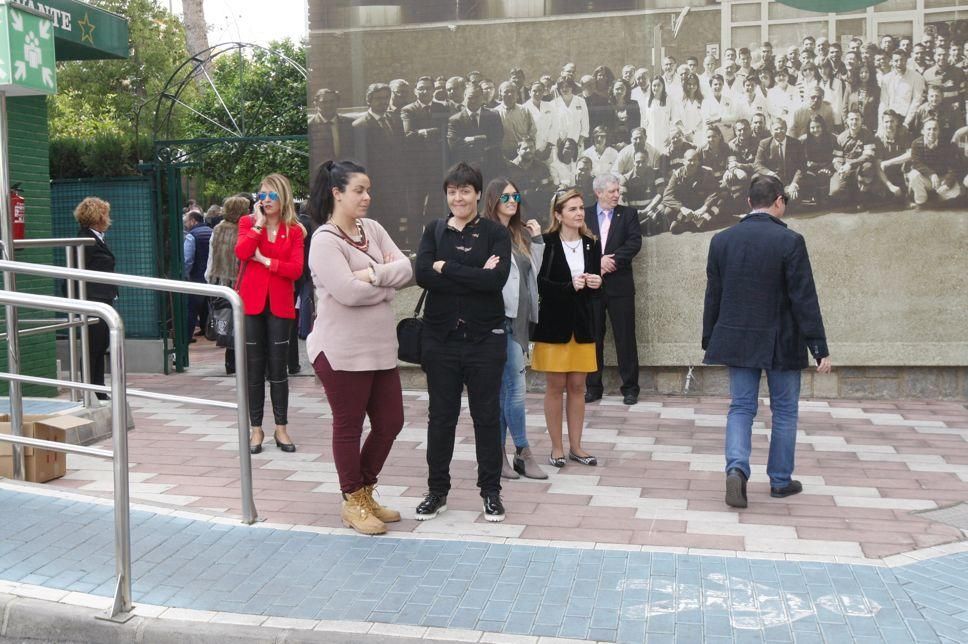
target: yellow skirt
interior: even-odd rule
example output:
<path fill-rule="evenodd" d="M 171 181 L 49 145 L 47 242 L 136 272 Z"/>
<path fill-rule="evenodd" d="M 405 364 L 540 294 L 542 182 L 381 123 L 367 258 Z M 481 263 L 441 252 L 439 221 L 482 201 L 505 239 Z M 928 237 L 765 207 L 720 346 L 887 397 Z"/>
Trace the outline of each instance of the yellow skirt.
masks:
<path fill-rule="evenodd" d="M 571 372 L 581 372 L 588 373 L 597 371 L 596 346 L 594 342 L 588 343 L 578 343 L 573 336 L 567 344 L 535 342 L 532 355 L 531 369 L 535 371 L 564 373 Z"/>

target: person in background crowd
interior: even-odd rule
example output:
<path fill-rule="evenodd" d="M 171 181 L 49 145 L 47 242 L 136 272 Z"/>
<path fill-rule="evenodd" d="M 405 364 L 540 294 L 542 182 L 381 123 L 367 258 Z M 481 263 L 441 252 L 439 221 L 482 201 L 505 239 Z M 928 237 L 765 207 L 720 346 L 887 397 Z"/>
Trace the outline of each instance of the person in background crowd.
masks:
<path fill-rule="evenodd" d="M 926 86 L 922 76 L 907 66 L 908 56 L 905 50 L 900 48 L 892 53 L 891 62 L 892 71 L 885 75 L 881 81 L 881 100 L 879 110 L 879 115 L 888 109 L 892 109 L 903 117 L 906 128 L 910 126 L 917 109 L 922 101 Z"/>
<path fill-rule="evenodd" d="M 528 84 L 526 81 L 524 70 L 519 67 L 512 67 L 509 71 L 509 80 L 515 85 L 516 93 L 516 102 L 520 104 L 524 103 L 528 97 Z"/>
<path fill-rule="evenodd" d="M 712 91 L 710 84 L 713 76 L 717 75 L 716 69 L 718 61 L 713 55 L 706 55 L 703 60 L 703 71 L 698 76 L 700 84 L 700 89 L 704 97 L 707 97 Z"/>
<path fill-rule="evenodd" d="M 589 125 L 589 112 L 585 99 L 574 94 L 577 88 L 574 82 L 565 77 L 556 84 L 558 96 L 553 103 L 553 107 L 558 127 L 558 139 L 570 138 L 578 143 L 581 150 L 588 140 L 590 130 Z"/>
<path fill-rule="evenodd" d="M 350 117 L 338 114 L 339 98 L 339 93 L 326 87 L 316 91 L 313 101 L 313 110 L 308 119 L 308 124 L 311 149 L 316 151 L 315 156 L 325 161 L 349 153 L 354 150 L 352 121 Z"/>
<path fill-rule="evenodd" d="M 632 130 L 639 127 L 641 123 L 641 116 L 638 103 L 629 99 L 631 89 L 628 83 L 622 79 L 617 79 L 613 84 L 609 97 L 609 103 L 611 110 L 606 123 L 608 130 L 610 145 L 617 150 L 621 150 L 629 144 Z"/>
<path fill-rule="evenodd" d="M 948 54 L 944 47 L 936 47 L 934 57 L 934 65 L 926 71 L 923 75 L 927 87 L 940 87 L 942 94 L 942 102 L 946 111 L 951 113 L 954 122 L 961 126 L 965 125 L 965 112 L 964 99 L 966 88 L 966 78 L 964 72 L 953 64 L 953 60 Z"/>
<path fill-rule="evenodd" d="M 657 76 L 650 82 L 648 95 L 642 117 L 648 140 L 653 142 L 657 149 L 665 153 L 668 147 L 672 130 L 672 104 L 668 97 L 664 80 L 661 76 Z"/>
<path fill-rule="evenodd" d="M 674 170 L 663 194 L 661 216 L 665 223 L 663 227 L 674 234 L 680 234 L 687 231 L 701 229 L 719 214 L 719 206 L 722 196 L 719 184 L 710 170 L 701 166 L 699 152 L 693 148 L 684 153 L 682 166 Z"/>
<path fill-rule="evenodd" d="M 408 158 L 410 206 L 407 216 L 407 234 L 402 243 L 408 248 L 415 249 L 427 221 L 432 218 L 431 212 L 435 209 L 435 198 L 439 195 L 437 182 L 443 170 L 447 154 L 446 141 L 447 124 L 450 113 L 446 105 L 433 99 L 433 80 L 428 76 L 421 76 L 416 83 L 416 100 L 401 109 L 400 114 L 404 139 L 403 144 Z"/>
<path fill-rule="evenodd" d="M 226 199 L 222 205 L 223 219 L 214 229 L 211 236 L 207 267 L 204 276 L 207 283 L 234 288 L 239 274 L 239 261 L 234 252 L 238 238 L 238 223 L 241 218 L 248 215 L 250 207 L 249 199 L 243 195 L 236 195 Z M 231 375 L 235 373 L 236 367 L 234 345 L 225 348 L 224 363 L 226 374 Z"/>
<path fill-rule="evenodd" d="M 831 366 L 824 328 L 805 241 L 782 222 L 787 200 L 782 184 L 776 177 L 764 176 L 752 180 L 748 200 L 752 212 L 737 224 L 714 235 L 709 247 L 702 338 L 705 364 L 722 364 L 728 366 L 732 400 L 727 417 L 725 448 L 726 464 L 726 505 L 743 509 L 748 506 L 747 481 L 750 477 L 751 428 L 756 413 L 761 372 L 766 370 L 773 419 L 767 468 L 772 498 L 782 498 L 802 492 L 802 484 L 793 478 L 801 372 L 807 365 L 807 348 L 814 356 L 819 374 L 830 373 Z"/>
<path fill-rule="evenodd" d="M 701 107 L 703 122 L 707 125 L 713 125 L 723 128 L 727 128 L 735 121 L 732 97 L 723 93 L 724 79 L 719 75 L 715 73 L 709 81 L 710 92 L 706 94 Z"/>
<path fill-rule="evenodd" d="M 831 106 L 834 118 L 833 128 L 837 130 L 842 129 L 844 121 L 848 91 L 844 82 L 840 76 L 835 74 L 833 63 L 829 59 L 818 66 L 820 77 L 819 86 L 823 88 L 825 99 Z"/>
<path fill-rule="evenodd" d="M 587 148 L 582 155 L 592 160 L 593 165 L 593 172 L 596 176 L 604 173 L 610 171 L 618 156 L 618 152 L 608 144 L 608 131 L 606 127 L 600 125 L 595 128 L 592 133 L 592 137 L 593 145 Z"/>
<path fill-rule="evenodd" d="M 892 110 L 887 110 L 881 117 L 881 126 L 877 131 L 875 135 L 876 157 L 878 161 L 879 175 L 887 190 L 896 198 L 902 197 L 906 192 L 906 185 L 905 168 L 911 158 L 911 147 L 912 139 L 906 128 L 902 125 L 900 116 Z"/>
<path fill-rule="evenodd" d="M 501 118 L 503 129 L 503 139 L 501 147 L 504 157 L 509 160 L 514 158 L 518 148 L 518 144 L 526 140 L 533 144 L 537 135 L 537 128 L 530 112 L 517 104 L 518 94 L 517 86 L 512 81 L 504 81 L 499 88 L 500 103 L 494 110 Z"/>
<path fill-rule="evenodd" d="M 935 119 L 929 119 L 923 123 L 922 136 L 913 142 L 911 150 L 911 169 L 908 176 L 914 207 L 921 208 L 933 197 L 937 197 L 942 203 L 951 201 L 962 195 L 962 185 L 959 180 L 964 174 L 964 157 L 954 144 L 940 138 L 940 123 Z"/>
<path fill-rule="evenodd" d="M 930 119 L 938 120 L 940 131 L 941 140 L 950 140 L 960 124 L 957 120 L 959 114 L 943 101 L 943 88 L 939 85 L 927 87 L 926 96 L 926 101 L 918 107 L 911 122 L 909 129 L 914 136 L 920 135 L 923 127 L 923 123 Z"/>
<path fill-rule="evenodd" d="M 746 167 L 751 175 L 759 143 L 752 135 L 751 124 L 745 119 L 739 119 L 733 125 L 733 130 L 734 136 L 729 142 L 730 151 L 732 156 L 736 158 L 737 163 Z"/>
<path fill-rule="evenodd" d="M 772 125 L 772 137 L 761 141 L 758 148 L 755 163 L 755 170 L 758 176 L 774 176 L 786 185 L 786 194 L 789 200 L 793 201 L 799 199 L 799 186 L 804 166 L 803 150 L 799 140 L 786 134 L 786 121 L 778 120 Z"/>
<path fill-rule="evenodd" d="M 545 86 L 540 82 L 535 81 L 530 87 L 530 98 L 522 105 L 530 114 L 535 127 L 535 153 L 539 159 L 550 161 L 550 158 L 553 154 L 553 148 L 558 142 L 554 109 L 551 102 L 544 100 Z"/>
<path fill-rule="evenodd" d="M 480 88 L 483 98 L 483 106 L 492 110 L 496 108 L 499 104 L 496 85 L 491 79 L 482 79 L 476 86 Z M 472 86 L 474 85 L 468 82 L 467 86 Z"/>
<path fill-rule="evenodd" d="M 450 146 L 451 158 L 454 163 L 465 161 L 477 165 L 485 174 L 494 175 L 503 170 L 505 166 L 501 151 L 504 135 L 504 131 L 500 116 L 483 105 L 483 95 L 480 89 L 470 84 L 464 94 L 464 103 L 461 111 L 451 116 L 448 121 L 447 140 Z"/>
<path fill-rule="evenodd" d="M 791 135 L 795 137 L 800 137 L 807 133 L 811 117 L 816 115 L 822 117 L 825 123 L 831 124 L 832 132 L 835 118 L 831 105 L 824 99 L 825 93 L 823 88 L 819 86 L 814 86 L 810 90 L 805 104 L 794 112 L 793 125 Z"/>
<path fill-rule="evenodd" d="M 517 155 L 508 166 L 509 173 L 514 177 L 520 189 L 520 194 L 525 208 L 536 208 L 538 204 L 547 203 L 549 197 L 554 190 L 554 183 L 548 166 L 536 159 L 532 142 L 527 139 L 520 141 L 517 150 Z"/>
<path fill-rule="evenodd" d="M 765 96 L 757 92 L 757 86 L 755 77 L 750 76 L 743 79 L 743 92 L 733 98 L 732 109 L 732 118 L 739 118 L 752 119 L 755 114 L 762 114 L 766 115 L 768 112 L 768 106 Z"/>
<path fill-rule="evenodd" d="M 105 241 L 105 234 L 112 225 L 109 203 L 96 197 L 86 197 L 76 207 L 73 214 L 80 228 L 76 236 L 95 239 L 95 243 L 83 247 L 86 270 L 114 273 L 115 269 L 115 257 Z M 88 354 L 87 358 L 90 369 L 91 385 L 105 385 L 105 357 L 110 345 L 110 331 L 105 321 L 100 319 L 88 327 Z M 117 285 L 88 282 L 86 288 L 86 297 L 88 301 L 99 302 L 112 306 L 119 295 Z M 98 400 L 109 400 L 109 394 L 97 391 L 95 395 Z"/>
<path fill-rule="evenodd" d="M 218 204 L 212 204 L 207 210 L 204 217 L 204 223 L 211 228 L 215 228 L 222 219 L 222 207 Z"/>
<path fill-rule="evenodd" d="M 445 84 L 446 94 L 446 102 L 452 114 L 460 112 L 462 108 L 462 102 L 464 98 L 465 91 L 467 84 L 464 78 L 459 76 L 454 76 L 447 79 Z"/>
<path fill-rule="evenodd" d="M 281 174 L 270 174 L 261 181 L 252 216 L 240 218 L 235 254 L 243 264 L 236 287 L 243 302 L 245 313 L 246 355 L 248 386 L 250 434 L 250 451 L 254 454 L 261 453 L 265 436 L 262 427 L 265 397 L 265 383 L 268 378 L 275 427 L 274 438 L 276 446 L 285 453 L 297 450 L 288 433 L 288 379 L 287 370 L 290 330 L 295 314 L 294 300 L 295 282 L 303 273 L 305 232 L 297 219 L 289 180 Z"/>
<path fill-rule="evenodd" d="M 344 525 L 364 534 L 386 533 L 386 524 L 399 521 L 401 513 L 382 506 L 373 498 L 379 475 L 404 421 L 402 391 L 397 365 L 397 346 L 392 301 L 395 293 L 412 279 L 412 266 L 380 224 L 366 217 L 371 201 L 369 179 L 363 167 L 349 161 L 327 162 L 319 166 L 314 178 L 308 210 L 316 227 L 310 251 L 310 270 L 320 306 L 306 345 L 315 371 L 323 385 L 333 418 L 332 449 L 342 494 L 341 519 Z M 364 417 L 369 417 L 370 430 L 361 448 Z"/>
<path fill-rule="evenodd" d="M 754 114 L 750 120 L 750 135 L 757 143 L 771 136 L 771 130 L 768 125 L 768 121 L 765 114 L 758 112 Z"/>
<path fill-rule="evenodd" d="M 585 224 L 593 237 L 597 238 L 602 255 L 599 261 L 602 286 L 598 297 L 593 302 L 597 370 L 589 373 L 585 382 L 585 403 L 601 400 L 604 390 L 602 375 L 606 314 L 610 322 L 615 345 L 624 405 L 637 404 L 639 392 L 639 368 L 635 327 L 635 288 L 631 262 L 639 252 L 642 244 L 641 228 L 635 209 L 619 204 L 621 192 L 621 178 L 612 172 L 596 176 L 593 186 L 597 202 L 585 209 Z"/>
<path fill-rule="evenodd" d="M 803 150 L 805 163 L 803 172 L 801 176 L 802 186 L 802 200 L 820 207 L 826 203 L 830 190 L 831 177 L 834 172 L 833 160 L 834 152 L 837 142 L 835 138 L 830 132 L 822 117 L 816 115 L 811 117 L 808 133 L 800 138 Z"/>
<path fill-rule="evenodd" d="M 701 145 L 703 123 L 702 106 L 702 96 L 700 92 L 698 78 L 695 74 L 687 74 L 682 81 L 683 94 L 680 101 L 673 105 L 672 117 L 673 128 L 677 128 L 686 141 L 693 145 Z"/>
<path fill-rule="evenodd" d="M 877 130 L 879 104 L 880 100 L 880 89 L 876 77 L 876 73 L 872 65 L 865 64 L 860 66 L 850 73 L 848 93 L 846 100 L 846 111 L 858 111 L 862 116 L 863 126 L 872 131 Z"/>
<path fill-rule="evenodd" d="M 397 233 L 401 227 L 392 204 L 401 194 L 406 202 L 407 187 L 398 179 L 398 171 L 402 164 L 403 129 L 399 114 L 388 113 L 391 96 L 391 87 L 382 83 L 374 83 L 368 86 L 365 97 L 368 110 L 353 122 L 353 130 L 356 158 L 373 172 L 375 176 L 384 178 L 375 188 L 372 199 L 378 205 L 369 212 L 370 217 L 382 222 Z"/>
<path fill-rule="evenodd" d="M 430 520 L 447 509 L 447 498 L 451 485 L 450 470 L 462 392 L 465 386 L 474 428 L 479 484 L 485 520 L 495 522 L 504 521 L 505 510 L 501 497 L 500 390 L 507 354 L 507 342 L 504 330 L 504 303 L 501 293 L 510 273 L 511 241 L 506 227 L 478 215 L 478 204 L 483 187 L 481 172 L 462 161 L 450 169 L 444 179 L 443 186 L 450 212 L 446 220 L 428 224 L 420 244 L 416 262 L 417 284 L 426 289 L 421 364 L 427 378 L 429 409 L 427 448 L 428 492 L 415 511 L 417 520 Z"/>
<path fill-rule="evenodd" d="M 502 177 L 491 180 L 484 192 L 484 217 L 505 226 L 510 233 L 512 244 L 510 271 L 502 291 L 505 319 L 504 327 L 507 343 L 507 359 L 505 363 L 500 394 L 501 416 L 501 444 L 503 453 L 508 431 L 516 448 L 512 467 L 503 456 L 501 477 L 517 480 L 520 476 L 535 479 L 546 479 L 547 475 L 539 467 L 532 454 L 526 431 L 526 361 L 529 351 L 530 330 L 538 320 L 538 296 L 537 275 L 541 268 L 544 246 L 539 223 L 534 219 L 523 222 L 520 192 L 511 180 Z"/>
<path fill-rule="evenodd" d="M 414 99 L 414 93 L 409 83 L 403 79 L 394 79 L 388 83 L 391 93 L 391 98 L 387 113 L 389 115 L 399 115 L 402 108 L 411 103 Z"/>
<path fill-rule="evenodd" d="M 847 127 L 837 138 L 837 144 L 834 150 L 833 164 L 835 171 L 831 179 L 830 196 L 836 200 L 844 200 L 859 210 L 865 207 L 873 199 L 879 196 L 881 184 L 878 180 L 874 134 L 863 127 L 861 113 L 852 110 L 847 116 Z"/>
<path fill-rule="evenodd" d="M 579 150 L 578 145 L 573 139 L 565 138 L 559 140 L 549 166 L 553 181 L 558 189 L 569 187 L 577 185 L 577 177 Z"/>
<path fill-rule="evenodd" d="M 776 119 L 784 119 L 788 125 L 788 131 L 792 131 L 794 123 L 794 116 L 800 105 L 800 100 L 797 88 L 789 83 L 789 76 L 785 73 L 776 73 L 774 86 L 767 93 L 767 110 L 771 122 Z"/>
<path fill-rule="evenodd" d="M 662 156 L 647 140 L 647 132 L 645 128 L 637 127 L 631 131 L 630 144 L 619 152 L 611 171 L 621 176 L 630 173 L 634 166 L 634 158 L 637 153 L 645 153 L 649 163 L 658 171 L 663 162 Z M 657 182 L 662 183 L 665 181 L 660 177 L 656 177 Z"/>
<path fill-rule="evenodd" d="M 208 260 L 210 239 L 212 234 L 212 229 L 204 224 L 204 219 L 202 213 L 196 210 L 190 210 L 183 218 L 184 228 L 186 232 L 183 245 L 184 269 L 184 276 L 187 281 L 205 283 L 204 275 Z M 195 342 L 195 328 L 198 327 L 197 335 L 202 335 L 207 323 L 208 311 L 206 297 L 201 295 L 188 295 L 187 335 L 189 343 Z"/>
<path fill-rule="evenodd" d="M 538 275 L 539 305 L 539 319 L 533 335 L 535 343 L 531 369 L 546 373 L 547 380 L 544 404 L 545 418 L 552 445 L 549 463 L 556 468 L 563 468 L 567 462 L 562 439 L 563 402 L 568 426 L 569 449 L 567 458 L 588 466 L 597 466 L 597 459 L 586 451 L 581 443 L 585 413 L 585 375 L 597 370 L 593 316 L 593 299 L 597 297 L 602 283 L 600 272 L 601 245 L 585 224 L 585 210 L 581 193 L 572 189 L 557 193 L 551 203 L 550 226 L 544 237 L 545 244 L 541 270 Z"/>

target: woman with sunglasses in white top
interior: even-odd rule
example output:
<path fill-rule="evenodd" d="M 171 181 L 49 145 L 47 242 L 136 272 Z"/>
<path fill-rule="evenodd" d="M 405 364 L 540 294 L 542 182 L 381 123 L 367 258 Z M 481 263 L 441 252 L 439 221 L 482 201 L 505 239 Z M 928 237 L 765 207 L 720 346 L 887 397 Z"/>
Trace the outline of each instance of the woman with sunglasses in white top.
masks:
<path fill-rule="evenodd" d="M 489 181 L 484 193 L 484 216 L 508 228 L 512 242 L 512 254 L 509 274 L 502 291 L 505 313 L 505 333 L 507 337 L 507 354 L 500 392 L 502 452 L 505 446 L 507 433 L 510 431 L 515 448 L 513 467 L 508 464 L 506 455 L 502 462 L 502 478 L 518 479 L 520 475 L 535 479 L 547 478 L 533 457 L 526 433 L 526 360 L 529 350 L 530 329 L 538 320 L 538 297 L 537 274 L 540 270 L 544 251 L 544 244 L 539 223 L 533 219 L 524 222 L 521 212 L 521 193 L 512 181 L 502 176 Z"/>
<path fill-rule="evenodd" d="M 295 318 L 294 283 L 303 273 L 305 230 L 297 221 L 289 179 L 280 174 L 270 174 L 262 180 L 251 216 L 240 218 L 235 252 L 242 265 L 236 287 L 243 302 L 246 316 L 246 349 L 251 453 L 260 454 L 265 436 L 262 427 L 266 379 L 268 375 L 271 402 L 275 424 L 274 438 L 276 446 L 284 452 L 294 452 L 296 448 L 287 432 L 288 390 L 288 375 L 287 370 L 290 330 Z"/>

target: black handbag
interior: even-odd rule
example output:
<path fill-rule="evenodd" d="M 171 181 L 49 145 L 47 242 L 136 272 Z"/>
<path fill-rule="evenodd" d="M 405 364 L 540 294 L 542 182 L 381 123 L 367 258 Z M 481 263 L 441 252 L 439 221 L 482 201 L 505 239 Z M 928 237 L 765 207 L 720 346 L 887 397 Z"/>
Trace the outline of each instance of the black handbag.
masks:
<path fill-rule="evenodd" d="M 216 346 L 225 348 L 234 347 L 234 332 L 233 311 L 230 302 L 223 298 L 212 298 L 211 309 L 210 316 L 215 334 L 215 338 Z"/>
<path fill-rule="evenodd" d="M 421 365 L 422 337 L 424 322 L 420 315 L 427 292 L 424 289 L 419 298 L 412 317 L 404 318 L 398 322 L 396 329 L 398 344 L 398 358 L 400 361 Z"/>

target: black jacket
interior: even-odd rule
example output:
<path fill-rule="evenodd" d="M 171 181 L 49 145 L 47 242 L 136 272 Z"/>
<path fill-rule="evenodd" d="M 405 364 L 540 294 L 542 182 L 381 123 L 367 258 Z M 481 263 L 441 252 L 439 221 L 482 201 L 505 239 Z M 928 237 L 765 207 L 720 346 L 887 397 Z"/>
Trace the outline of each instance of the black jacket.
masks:
<path fill-rule="evenodd" d="M 438 238 L 436 219 L 426 226 L 419 245 L 415 268 L 417 284 L 428 291 L 424 311 L 424 331 L 442 340 L 461 325 L 475 341 L 487 337 L 496 329 L 501 329 L 504 322 L 504 305 L 502 290 L 510 271 L 511 251 L 510 236 L 505 226 L 479 216 L 460 231 L 445 225 Z M 495 269 L 483 269 L 485 263 L 492 254 L 501 259 Z M 440 259 L 445 262 L 442 273 L 435 272 L 432 264 Z"/>
<path fill-rule="evenodd" d="M 451 163 L 465 161 L 479 166 L 487 181 L 505 168 L 501 149 L 504 133 L 503 123 L 499 114 L 485 107 L 480 109 L 480 124 L 476 124 L 467 111 L 463 108 L 449 118 L 447 128 L 447 139 L 450 150 Z M 467 138 L 482 137 L 486 138 L 469 142 Z"/>
<path fill-rule="evenodd" d="M 807 348 L 817 361 L 829 355 L 822 318 L 804 237 L 790 229 L 781 221 L 763 212 L 754 212 L 733 226 L 716 234 L 711 241 L 708 256 L 702 346 L 706 351 L 704 363 L 761 369 L 794 370 L 807 368 Z"/>
<path fill-rule="evenodd" d="M 89 237 L 96 240 L 94 245 L 84 247 L 85 267 L 88 270 L 100 271 L 113 273 L 115 269 L 115 257 L 104 241 L 100 240 L 95 232 L 89 228 L 83 226 L 78 232 L 77 237 Z M 118 289 L 116 285 L 88 282 L 86 286 L 87 300 L 111 304 L 118 295 Z"/>
<path fill-rule="evenodd" d="M 603 276 L 602 288 L 609 297 L 635 296 L 635 287 L 633 279 L 632 261 L 641 249 L 642 241 L 641 228 L 639 224 L 636 210 L 627 206 L 619 205 L 614 210 L 610 229 L 602 254 L 614 254 L 616 270 Z M 600 235 L 596 203 L 586 208 L 585 223 L 594 235 L 600 239 Z"/>
<path fill-rule="evenodd" d="M 561 344 L 569 343 L 573 335 L 578 343 L 590 343 L 595 341 L 593 318 L 593 299 L 598 297 L 599 290 L 587 288 L 578 291 L 574 289 L 571 273 L 558 232 L 543 234 L 545 245 L 541 270 L 538 276 L 539 310 L 539 322 L 533 334 L 533 341 Z M 598 239 L 584 238 L 582 243 L 585 263 L 585 273 L 600 274 L 601 247 Z"/>

